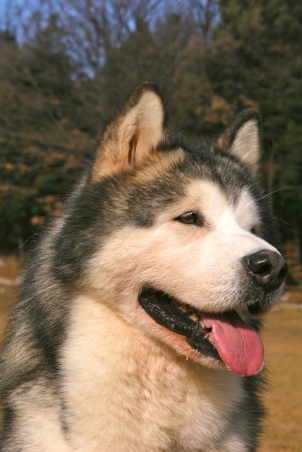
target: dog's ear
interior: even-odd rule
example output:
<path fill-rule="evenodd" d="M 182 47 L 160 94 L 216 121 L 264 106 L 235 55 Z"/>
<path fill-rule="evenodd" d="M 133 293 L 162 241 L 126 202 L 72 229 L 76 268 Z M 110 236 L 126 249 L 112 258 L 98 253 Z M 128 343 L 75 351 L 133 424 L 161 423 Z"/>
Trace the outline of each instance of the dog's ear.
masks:
<path fill-rule="evenodd" d="M 239 114 L 238 114 L 216 141 L 215 148 L 220 151 L 232 154 L 242 162 L 253 175 L 256 173 L 260 156 L 261 148 L 261 139 L 260 116 L 256 109 L 248 109 Z"/>
<path fill-rule="evenodd" d="M 162 100 L 155 86 L 147 82 L 140 85 L 134 90 L 116 118 L 107 128 L 97 152 L 93 168 L 93 177 L 98 179 L 103 176 L 115 174 L 121 171 L 130 169 L 141 163 L 158 145 L 165 137 L 164 124 L 165 114 Z"/>

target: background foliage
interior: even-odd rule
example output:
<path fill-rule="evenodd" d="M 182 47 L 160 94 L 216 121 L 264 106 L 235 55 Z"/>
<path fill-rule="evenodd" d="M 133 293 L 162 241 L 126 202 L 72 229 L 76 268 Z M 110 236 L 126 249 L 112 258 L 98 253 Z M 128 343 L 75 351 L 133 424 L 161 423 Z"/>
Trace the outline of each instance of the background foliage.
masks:
<path fill-rule="evenodd" d="M 118 106 L 137 83 L 147 79 L 157 83 L 168 102 L 175 122 L 185 136 L 191 138 L 217 133 L 238 110 L 251 106 L 259 108 L 263 116 L 264 138 L 264 181 L 280 223 L 284 241 L 289 240 L 301 262 L 302 202 L 302 89 L 302 3 L 292 0 L 190 0 L 176 2 L 171 0 L 30 0 L 5 0 L 0 23 L 0 251 L 16 251 L 47 217 L 60 211 L 63 197 L 91 155 L 96 139 Z"/>

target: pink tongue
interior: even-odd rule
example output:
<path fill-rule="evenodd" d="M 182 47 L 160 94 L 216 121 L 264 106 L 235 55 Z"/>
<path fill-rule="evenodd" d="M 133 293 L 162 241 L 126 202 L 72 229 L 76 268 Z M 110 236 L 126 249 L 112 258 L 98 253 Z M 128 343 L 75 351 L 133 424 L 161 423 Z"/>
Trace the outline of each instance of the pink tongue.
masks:
<path fill-rule="evenodd" d="M 264 351 L 262 342 L 257 332 L 243 321 L 237 313 L 233 312 L 220 316 L 215 316 L 203 315 L 202 319 L 204 324 L 207 328 L 212 328 L 212 339 L 221 358 L 227 367 L 234 373 L 241 376 L 249 376 L 254 375 L 262 370 L 264 363 Z"/>

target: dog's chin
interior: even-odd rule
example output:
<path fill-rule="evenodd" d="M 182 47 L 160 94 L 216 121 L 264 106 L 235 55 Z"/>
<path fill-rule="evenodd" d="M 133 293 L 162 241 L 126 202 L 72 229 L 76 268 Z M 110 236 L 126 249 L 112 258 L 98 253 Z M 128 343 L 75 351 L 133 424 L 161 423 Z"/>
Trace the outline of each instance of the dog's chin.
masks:
<path fill-rule="evenodd" d="M 249 376 L 257 373 L 263 368 L 263 348 L 261 340 L 253 327 L 244 322 L 235 310 L 218 313 L 201 312 L 189 304 L 183 302 L 160 290 L 149 287 L 143 289 L 139 295 L 139 303 L 148 315 L 159 325 L 165 329 L 165 336 L 171 344 L 175 348 L 182 354 L 200 363 L 205 364 L 211 367 L 222 368 L 226 367 L 234 373 L 243 376 Z M 258 314 L 261 310 L 261 304 L 259 298 L 247 308 L 252 315 Z M 253 347 L 255 348 L 255 357 L 251 356 L 254 354 Z"/>

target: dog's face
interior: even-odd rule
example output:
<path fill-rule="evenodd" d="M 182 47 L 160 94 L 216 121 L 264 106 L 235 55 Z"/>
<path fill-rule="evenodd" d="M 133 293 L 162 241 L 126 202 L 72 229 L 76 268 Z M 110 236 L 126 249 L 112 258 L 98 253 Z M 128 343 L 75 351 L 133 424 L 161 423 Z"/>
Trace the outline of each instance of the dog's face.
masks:
<path fill-rule="evenodd" d="M 91 288 L 135 329 L 158 345 L 164 343 L 186 357 L 209 366 L 221 366 L 223 362 L 230 370 L 240 375 L 252 375 L 260 371 L 263 365 L 263 350 L 261 341 L 254 328 L 249 325 L 249 319 L 271 308 L 281 291 L 286 271 L 286 264 L 274 245 L 274 227 L 262 194 L 259 190 L 254 178 L 259 157 L 259 130 L 257 113 L 248 110 L 239 116 L 212 146 L 203 145 L 194 149 L 170 141 L 164 126 L 164 113 L 160 96 L 147 84 L 135 92 L 115 121 L 107 130 L 92 169 L 90 186 L 102 196 L 102 218 L 99 223 L 105 238 L 86 266 L 86 281 Z"/>

